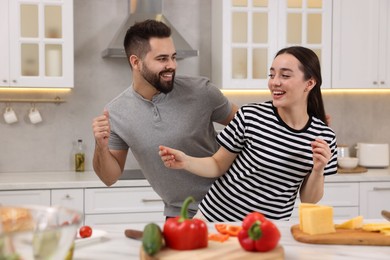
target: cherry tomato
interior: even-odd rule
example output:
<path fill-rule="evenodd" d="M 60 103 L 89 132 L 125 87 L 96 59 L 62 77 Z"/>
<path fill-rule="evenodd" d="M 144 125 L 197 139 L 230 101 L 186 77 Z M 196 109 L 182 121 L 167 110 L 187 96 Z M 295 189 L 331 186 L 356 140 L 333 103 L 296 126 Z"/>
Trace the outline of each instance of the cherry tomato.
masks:
<path fill-rule="evenodd" d="M 79 230 L 80 237 L 83 238 L 87 238 L 91 236 L 92 234 L 92 228 L 89 226 L 82 226 Z"/>

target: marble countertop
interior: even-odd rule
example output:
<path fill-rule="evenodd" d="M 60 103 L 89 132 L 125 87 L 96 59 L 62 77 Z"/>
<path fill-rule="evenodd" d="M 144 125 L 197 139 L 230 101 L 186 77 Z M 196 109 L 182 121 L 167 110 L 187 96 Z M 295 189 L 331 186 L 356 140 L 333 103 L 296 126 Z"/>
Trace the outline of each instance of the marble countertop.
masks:
<path fill-rule="evenodd" d="M 390 251 L 390 247 L 386 246 L 359 246 L 337 245 L 319 245 L 302 243 L 295 241 L 290 232 L 290 227 L 298 223 L 292 222 L 275 221 L 275 222 L 282 234 L 280 244 L 283 246 L 286 260 L 330 260 L 328 259 L 337 260 L 376 259 L 389 259 Z M 134 229 L 143 230 L 144 224 L 117 224 L 113 225 L 102 225 L 94 227 L 107 231 L 107 236 L 102 240 L 80 247 L 76 247 L 73 260 L 104 260 L 108 259 L 125 260 L 139 259 L 139 252 L 142 242 L 124 237 L 124 229 Z M 209 223 L 209 231 L 214 232 L 213 225 Z M 380 221 L 378 220 L 370 220 L 369 222 Z M 159 223 L 161 227 L 163 223 Z"/>
<path fill-rule="evenodd" d="M 0 173 L 0 190 L 43 189 L 55 189 L 78 188 L 87 188 L 106 187 L 102 181 L 97 176 L 94 171 L 76 172 L 71 171 L 67 172 L 54 172 L 33 172 L 29 173 L 25 172 L 15 173 Z M 390 168 L 383 169 L 368 169 L 368 171 L 364 173 L 341 173 L 326 177 L 324 182 L 375 182 L 390 181 Z M 149 186 L 147 179 L 135 177 L 137 178 L 120 179 L 112 187 L 130 187 Z M 128 173 L 130 175 L 136 171 L 140 172 L 140 170 L 129 170 L 127 171 L 135 171 Z"/>

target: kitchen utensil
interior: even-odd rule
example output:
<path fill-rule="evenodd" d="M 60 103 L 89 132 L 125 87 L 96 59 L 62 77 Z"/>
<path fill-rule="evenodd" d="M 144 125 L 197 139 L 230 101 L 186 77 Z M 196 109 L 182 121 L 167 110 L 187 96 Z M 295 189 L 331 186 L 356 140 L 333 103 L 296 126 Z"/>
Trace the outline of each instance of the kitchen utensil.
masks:
<path fill-rule="evenodd" d="M 339 157 L 338 159 L 337 157 L 338 166 L 339 164 L 340 168 L 348 169 L 352 169 L 358 166 L 359 159 L 355 157 Z"/>
<path fill-rule="evenodd" d="M 367 172 L 367 168 L 361 166 L 357 166 L 357 167 L 350 169 L 346 169 L 338 167 L 337 172 L 342 174 L 347 173 L 362 173 Z"/>
<path fill-rule="evenodd" d="M 93 229 L 92 234 L 90 237 L 86 238 L 81 238 L 79 234 L 78 234 L 76 238 L 75 243 L 76 248 L 78 248 L 83 247 L 83 246 L 92 244 L 97 243 L 102 241 L 107 240 L 107 232 L 103 230 Z"/>
<path fill-rule="evenodd" d="M 271 251 L 267 252 L 252 252 L 246 251 L 242 249 L 237 239 L 238 238 L 230 237 L 228 240 L 222 243 L 221 242 L 209 241 L 207 248 L 198 249 L 194 250 L 186 250 L 182 251 L 178 250 L 175 250 L 165 247 L 158 253 L 152 257 L 147 255 L 142 249 L 142 245 L 140 251 L 140 258 L 143 260 L 151 260 L 149 259 L 158 260 L 193 259 L 201 260 L 210 259 L 219 259 L 230 260 L 235 259 L 256 260 L 279 260 L 284 259 L 284 251 L 283 247 L 279 244 L 276 248 Z"/>
<path fill-rule="evenodd" d="M 326 244 L 349 245 L 367 245 L 386 246 L 390 246 L 390 236 L 387 236 L 378 232 L 372 232 L 366 231 L 359 229 L 352 230 L 348 229 L 336 229 L 335 233 L 324 234 L 312 235 L 307 234 L 301 231 L 298 224 L 291 227 L 291 232 L 295 240 L 305 243 L 316 244 Z"/>
<path fill-rule="evenodd" d="M 26 260 L 39 259 L 64 259 L 75 240 L 77 229 L 82 220 L 82 214 L 76 211 L 62 207 L 26 206 L 17 207 L 11 206 L 2 206 L 0 209 L 0 241 L 2 246 L 0 248 L 0 255 L 6 259 L 22 259 Z"/>
<path fill-rule="evenodd" d="M 346 145 L 337 145 L 337 156 L 340 157 L 349 157 L 350 155 L 349 151 L 349 147 Z"/>
<path fill-rule="evenodd" d="M 143 231 L 136 230 L 130 229 L 126 229 L 124 233 L 126 237 L 133 239 L 140 240 L 142 240 L 143 235 Z"/>
<path fill-rule="evenodd" d="M 42 122 L 43 120 L 41 115 L 39 111 L 35 106 L 34 104 L 34 106 L 30 108 L 28 116 L 29 116 L 30 121 L 32 124 L 36 124 Z"/>
<path fill-rule="evenodd" d="M 389 165 L 389 144 L 385 144 L 363 143 L 358 143 L 356 147 L 357 151 L 357 156 L 359 159 L 359 165 L 366 167 L 388 167 Z"/>
<path fill-rule="evenodd" d="M 383 210 L 382 209 L 381 214 L 386 220 L 390 221 L 390 211 Z"/>
<path fill-rule="evenodd" d="M 5 110 L 3 115 L 4 119 L 7 124 L 12 124 L 17 122 L 18 120 L 17 116 L 15 112 L 12 108 L 13 107 L 7 106 Z"/>

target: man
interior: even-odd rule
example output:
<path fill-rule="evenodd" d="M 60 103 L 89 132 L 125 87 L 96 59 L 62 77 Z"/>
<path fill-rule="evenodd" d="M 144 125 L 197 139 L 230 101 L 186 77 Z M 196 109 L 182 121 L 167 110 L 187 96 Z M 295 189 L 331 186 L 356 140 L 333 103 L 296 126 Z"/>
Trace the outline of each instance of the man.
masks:
<path fill-rule="evenodd" d="M 153 20 L 146 20 L 129 28 L 124 40 L 124 46 L 133 76 L 133 84 L 107 105 L 102 115 L 97 117 L 93 121 L 93 130 L 96 143 L 93 161 L 94 170 L 102 181 L 108 186 L 114 184 L 123 172 L 129 147 L 138 162 L 144 175 L 154 189 L 165 202 L 164 216 L 170 217 L 179 215 L 181 206 L 186 197 L 193 196 L 199 203 L 215 179 L 199 177 L 184 171 L 173 171 L 163 166 L 158 154 L 158 148 L 161 143 L 176 147 L 196 156 L 210 156 L 217 151 L 218 146 L 215 140 L 216 133 L 213 125 L 214 121 L 226 126 L 234 116 L 238 107 L 230 103 L 214 85 L 210 83 L 208 79 L 200 77 L 175 76 L 176 66 L 176 53 L 170 30 L 164 23 Z M 189 213 L 192 217 L 197 209 L 197 205 L 190 205 Z"/>

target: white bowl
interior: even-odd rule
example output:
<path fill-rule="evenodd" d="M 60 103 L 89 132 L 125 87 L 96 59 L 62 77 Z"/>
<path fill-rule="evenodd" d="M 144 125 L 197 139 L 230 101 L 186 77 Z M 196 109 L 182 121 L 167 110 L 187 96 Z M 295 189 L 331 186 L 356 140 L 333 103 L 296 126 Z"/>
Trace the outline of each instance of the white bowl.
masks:
<path fill-rule="evenodd" d="M 340 157 L 336 160 L 338 160 L 338 164 L 340 168 L 347 169 L 352 169 L 357 167 L 359 162 L 359 159 L 355 157 Z"/>

